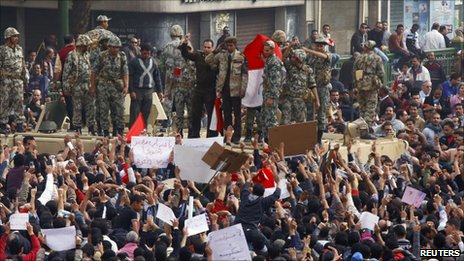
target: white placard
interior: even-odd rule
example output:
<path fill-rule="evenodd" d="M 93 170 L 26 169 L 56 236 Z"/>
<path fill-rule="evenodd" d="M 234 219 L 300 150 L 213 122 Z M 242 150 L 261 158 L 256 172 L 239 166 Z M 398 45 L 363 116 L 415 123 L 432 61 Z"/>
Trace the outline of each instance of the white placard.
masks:
<path fill-rule="evenodd" d="M 219 230 L 210 232 L 208 236 L 209 245 L 213 252 L 212 256 L 212 260 L 235 260 L 252 261 L 251 256 L 248 247 L 245 235 L 241 223 L 236 225 Z"/>
<path fill-rule="evenodd" d="M 156 217 L 165 223 L 172 225 L 172 221 L 176 219 L 176 217 L 171 208 L 161 203 L 158 204 L 158 209 Z"/>
<path fill-rule="evenodd" d="M 55 251 L 64 251 L 76 248 L 76 243 L 75 238 L 76 234 L 76 230 L 74 226 L 70 226 L 68 227 L 53 229 L 43 229 L 41 230 L 46 239 L 46 243 L 48 247 Z"/>
<path fill-rule="evenodd" d="M 379 216 L 373 214 L 369 212 L 362 212 L 361 217 L 360 215 L 361 226 L 363 229 L 366 228 L 374 232 L 375 224 L 377 224 L 379 220 Z"/>
<path fill-rule="evenodd" d="M 210 147 L 214 142 L 216 142 L 223 146 L 223 137 L 216 137 L 212 138 L 205 138 L 189 139 L 183 140 L 183 145 L 174 145 L 174 158 L 176 165 L 180 170 L 180 178 L 184 180 L 191 180 L 200 183 L 208 183 L 211 178 L 214 174 L 216 172 L 209 167 L 202 159 L 205 153 Z"/>
<path fill-rule="evenodd" d="M 17 214 L 12 214 L 9 219 L 10 227 L 11 230 L 26 230 L 27 228 L 26 224 L 29 220 L 29 214 L 25 213 L 15 213 Z"/>
<path fill-rule="evenodd" d="M 68 148 L 71 150 L 75 149 L 74 148 L 74 147 L 71 141 L 70 140 L 67 144 Z"/>
<path fill-rule="evenodd" d="M 185 226 L 187 227 L 188 235 L 189 236 L 195 235 L 209 230 L 208 223 L 207 224 L 206 214 L 202 214 L 185 220 Z"/>
<path fill-rule="evenodd" d="M 173 149 L 175 142 L 175 137 L 143 137 L 140 136 L 136 137 L 132 137 L 131 146 L 134 156 L 134 161 L 135 165 L 139 168 L 166 168 L 169 162 L 170 155 Z"/>

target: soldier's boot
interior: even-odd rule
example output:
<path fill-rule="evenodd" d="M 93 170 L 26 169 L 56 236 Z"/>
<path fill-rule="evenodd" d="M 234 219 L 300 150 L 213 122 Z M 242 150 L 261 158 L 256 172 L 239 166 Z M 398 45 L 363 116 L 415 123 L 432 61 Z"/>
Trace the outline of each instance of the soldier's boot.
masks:
<path fill-rule="evenodd" d="M 21 122 L 17 122 L 16 125 L 15 132 L 25 132 L 23 125 L 23 123 Z"/>
<path fill-rule="evenodd" d="M 1 123 L 0 126 L 0 134 L 6 134 L 4 135 L 8 134 L 7 125 L 3 123 Z"/>
<path fill-rule="evenodd" d="M 243 141 L 243 142 L 247 143 L 251 143 L 252 135 L 252 131 L 248 129 L 247 128 L 245 137 Z"/>
<path fill-rule="evenodd" d="M 110 136 L 109 130 L 104 130 L 103 133 L 104 137 L 109 138 Z"/>
<path fill-rule="evenodd" d="M 97 132 L 98 136 L 103 136 L 103 130 L 102 130 L 100 122 L 97 121 Z"/>
<path fill-rule="evenodd" d="M 96 136 L 96 132 L 95 131 L 94 126 L 89 126 L 88 129 L 88 133 L 93 136 Z"/>

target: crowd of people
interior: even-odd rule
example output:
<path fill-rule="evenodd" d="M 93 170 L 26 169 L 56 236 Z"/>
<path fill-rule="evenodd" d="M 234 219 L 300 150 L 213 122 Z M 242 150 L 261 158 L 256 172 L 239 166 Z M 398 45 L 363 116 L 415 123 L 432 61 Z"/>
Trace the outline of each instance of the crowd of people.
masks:
<path fill-rule="evenodd" d="M 315 32 L 302 45 L 296 36 L 288 40 L 285 32 L 279 30 L 263 44 L 262 58 L 264 63 L 262 106 L 243 108 L 242 101 L 248 87 L 247 58 L 237 47 L 237 39 L 225 28 L 221 43 L 217 46 L 210 38 L 203 41 L 201 51 L 194 50 L 188 34 L 178 25 L 171 26 L 169 33 L 172 39 L 157 57 L 151 44 L 132 39 L 129 47 L 122 49 L 121 40 L 108 30 L 109 17 L 100 14 L 98 27 L 84 35 L 64 37 L 66 46 L 57 52 L 47 46 L 43 62 L 25 61 L 18 42 L 19 32 L 13 28 L 5 29 L 5 45 L 0 47 L 0 132 L 21 132 L 36 121 L 43 103 L 49 100 L 50 86 L 61 92 L 76 134 L 63 139 L 63 149 L 52 155 L 42 152 L 31 135 L 12 146 L 2 145 L 0 156 L 0 215 L 1 221 L 0 260 L 212 260 L 215 251 L 208 243 L 208 232 L 190 236 L 185 226 L 189 211 L 207 216 L 209 231 L 216 231 L 237 224 L 242 225 L 252 260 L 438 260 L 462 260 L 464 232 L 464 123 L 462 70 L 462 52 L 458 54 L 456 68 L 447 81 L 443 66 L 435 60 L 434 49 L 445 47 L 446 41 L 435 23 L 422 44 L 418 42 L 416 24 L 406 34 L 401 24 L 392 35 L 381 21 L 369 33 L 367 24 L 362 24 L 351 40 L 353 58 L 344 63 L 340 71 L 332 69 L 338 58 L 329 25 L 324 25 L 322 34 Z M 148 122 L 155 92 L 162 101 L 169 116 L 173 117 L 172 108 L 176 109 L 175 120 L 163 121 L 163 127 L 173 123 L 176 128 L 176 144 L 181 145 L 186 125 L 189 138 L 199 138 L 203 118 L 207 119 L 207 137 L 214 137 L 221 131 L 227 148 L 242 141 L 242 121 L 245 116 L 245 139 L 253 148 L 246 163 L 235 173 L 220 172 L 208 185 L 182 179 L 178 169 L 175 154 L 166 168 L 142 169 L 134 165 L 134 154 L 124 135 L 124 98 L 127 93 L 131 98 L 129 128 L 140 114 Z M 285 143 L 274 149 L 268 146 L 269 127 L 316 119 L 319 143 L 324 132 L 343 133 L 346 124 L 361 117 L 366 123 L 364 138 L 395 137 L 408 142 L 409 148 L 398 160 L 381 155 L 374 141 L 367 163 L 347 143 L 348 155 L 341 155 L 338 147 L 317 145 L 302 156 L 285 157 Z M 52 250 L 41 230 L 75 227 L 75 248 L 65 251 Z M 383 84 L 385 56 L 387 50 L 398 55 L 394 86 Z M 209 130 L 214 104 L 221 100 L 225 130 Z M 30 216 L 25 230 L 11 229 L 10 215 L 26 212 Z M 170 207 L 176 216 L 171 225 L 157 218 L 160 204 Z M 257 177 L 269 172 L 276 183 L 274 193 L 265 196 L 266 189 Z M 94 147 L 85 147 L 81 139 L 85 125 L 90 135 L 103 135 Z M 423 193 L 417 204 L 404 202 L 406 190 L 412 189 Z M 379 218 L 372 228 L 365 225 L 366 212 Z M 31 101 L 23 107 L 25 86 Z M 189 196 L 194 198 L 194 209 L 189 209 Z M 133 180 L 123 179 L 133 170 Z M 188 119 L 185 125 L 184 111 L 188 111 Z M 173 180 L 172 186 L 166 184 L 166 180 Z M 422 250 L 453 250 L 428 252 Z"/>

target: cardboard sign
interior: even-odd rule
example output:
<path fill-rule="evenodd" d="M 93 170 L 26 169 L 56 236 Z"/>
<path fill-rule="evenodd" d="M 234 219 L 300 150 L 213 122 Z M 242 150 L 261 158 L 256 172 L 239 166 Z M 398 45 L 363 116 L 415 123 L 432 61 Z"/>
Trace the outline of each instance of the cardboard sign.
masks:
<path fill-rule="evenodd" d="M 269 148 L 272 150 L 279 147 L 279 146 L 282 141 L 285 145 L 285 151 L 284 149 L 285 156 L 289 156 L 300 155 L 305 154 L 305 151 L 312 149 L 317 142 L 317 121 L 311 121 L 309 122 L 292 124 L 290 125 L 285 125 L 272 128 L 269 129 Z"/>
<path fill-rule="evenodd" d="M 132 138 L 131 146 L 133 151 L 134 157 L 134 161 L 135 165 L 139 168 L 166 168 L 169 162 L 170 156 L 171 153 L 175 144 L 175 137 L 145 137 L 137 136 Z"/>
<path fill-rule="evenodd" d="M 213 169 L 224 172 L 228 172 L 231 173 L 239 171 L 241 167 L 248 159 L 248 155 L 245 153 L 240 153 L 236 152 L 226 149 L 220 145 L 216 141 L 205 154 L 202 159 L 205 163 Z"/>

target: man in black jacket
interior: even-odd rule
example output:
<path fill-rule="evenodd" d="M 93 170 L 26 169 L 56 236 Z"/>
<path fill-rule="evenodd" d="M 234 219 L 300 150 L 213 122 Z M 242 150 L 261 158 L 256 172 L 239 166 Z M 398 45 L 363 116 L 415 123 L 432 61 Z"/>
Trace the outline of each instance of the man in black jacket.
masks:
<path fill-rule="evenodd" d="M 181 51 L 184 58 L 195 62 L 197 83 L 193 94 L 190 124 L 188 138 L 200 138 L 201 120 L 204 108 L 206 108 L 207 116 L 208 116 L 207 137 L 214 137 L 218 135 L 216 131 L 210 131 L 209 126 L 211 119 L 214 103 L 216 96 L 215 86 L 216 80 L 217 68 L 210 67 L 205 61 L 205 57 L 213 51 L 214 44 L 212 40 L 208 39 L 203 41 L 203 51 L 196 52 L 190 52 L 189 49 L 188 43 L 190 39 L 190 34 L 186 34 L 185 40 L 181 46 Z"/>
<path fill-rule="evenodd" d="M 242 187 L 240 199 L 240 205 L 234 223 L 237 224 L 241 223 L 243 227 L 244 232 L 248 242 L 249 242 L 258 235 L 260 237 L 265 241 L 265 237 L 261 233 L 258 228 L 258 227 L 261 222 L 265 212 L 280 198 L 281 189 L 277 186 L 273 194 L 266 197 L 263 197 L 265 190 L 262 184 L 257 183 L 253 185 L 251 193 L 249 189 L 251 185 L 249 179 Z M 274 175 L 275 181 L 278 185 L 280 183 L 278 179 L 277 175 Z"/>

